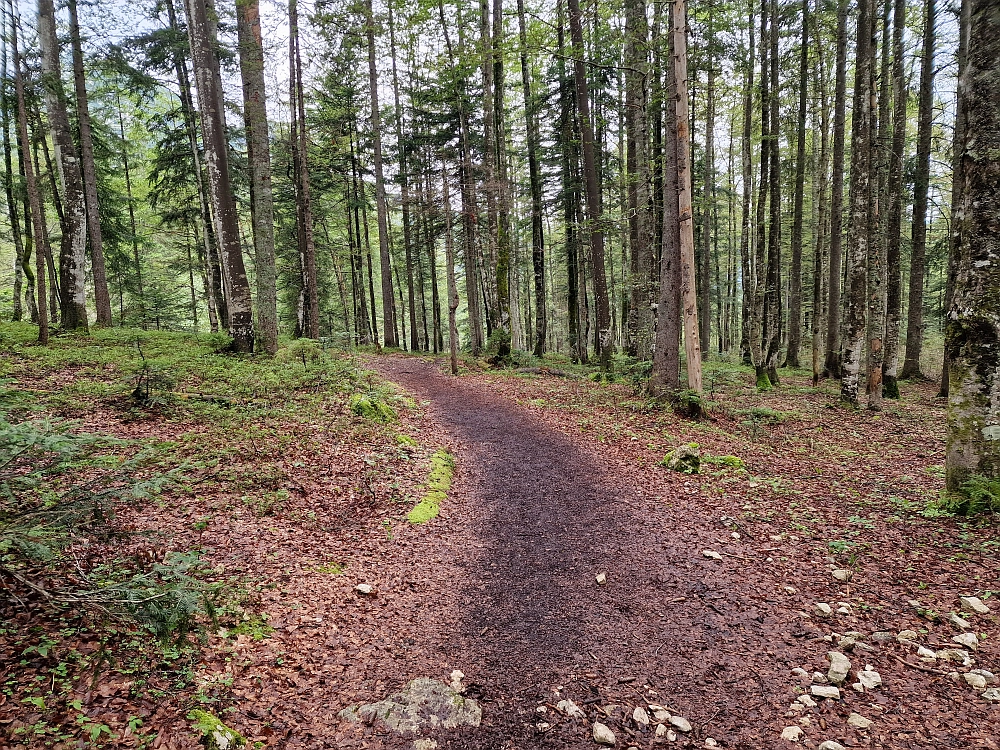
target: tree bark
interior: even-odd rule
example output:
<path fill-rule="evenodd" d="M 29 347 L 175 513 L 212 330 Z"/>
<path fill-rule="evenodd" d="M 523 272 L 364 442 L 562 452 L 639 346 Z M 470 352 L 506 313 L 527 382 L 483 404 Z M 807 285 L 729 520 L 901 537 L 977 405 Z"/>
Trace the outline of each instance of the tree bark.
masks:
<path fill-rule="evenodd" d="M 873 55 L 872 50 L 872 18 L 873 0 L 859 0 L 857 35 L 855 91 L 853 96 L 850 200 L 850 223 L 848 233 L 848 265 L 847 298 L 845 311 L 841 392 L 842 400 L 852 405 L 858 405 L 859 377 L 866 329 L 868 252 L 871 233 L 871 144 Z"/>
<path fill-rule="evenodd" d="M 442 162 L 442 196 L 445 218 L 445 237 L 447 280 L 449 334 L 449 350 L 451 370 L 453 375 L 458 375 L 458 350 L 459 346 L 457 320 L 457 310 L 460 301 L 458 295 L 455 271 L 455 259 L 452 226 L 450 196 L 447 170 L 446 165 Z"/>
<path fill-rule="evenodd" d="M 673 11 L 673 25 L 672 32 L 674 67 L 676 87 L 676 133 L 677 145 L 678 215 L 680 242 L 681 295 L 684 321 L 684 340 L 689 389 L 699 394 L 702 390 L 702 374 L 698 319 L 691 191 L 690 146 L 687 76 L 686 0 L 675 0 Z"/>
<path fill-rule="evenodd" d="M 591 277 L 593 281 L 597 324 L 596 353 L 604 370 L 609 372 L 613 346 L 610 307 L 605 266 L 604 231 L 600 189 L 598 177 L 594 131 L 591 122 L 590 97 L 586 73 L 581 14 L 578 0 L 568 0 L 569 17 L 574 63 L 574 74 L 583 150 L 583 169 L 587 200 L 587 222 L 586 227 L 590 243 Z"/>
<path fill-rule="evenodd" d="M 948 491 L 959 492 L 970 478 L 979 477 L 994 481 L 1000 477 L 1000 235 L 996 223 L 1000 210 L 1000 162 L 995 155 L 1000 151 L 1000 60 L 1000 10 L 992 0 L 970 0 L 971 20 L 967 65 L 959 84 L 965 115 L 965 134 L 962 162 L 963 189 L 958 220 L 962 222 L 960 253 L 946 335 L 950 383 L 946 477 Z"/>
<path fill-rule="evenodd" d="M 838 0 L 834 106 L 833 169 L 831 187 L 831 217 L 828 289 L 828 305 L 825 373 L 827 377 L 836 378 L 841 377 L 841 284 L 843 248 L 843 208 L 846 114 L 846 85 L 847 25 L 848 0 Z"/>
<path fill-rule="evenodd" d="M 67 111 L 66 95 L 62 85 L 54 8 L 52 0 L 38 0 L 38 31 L 42 62 L 42 85 L 56 157 L 63 196 L 64 226 L 59 258 L 61 325 L 65 330 L 88 329 L 85 291 L 86 273 L 86 229 L 87 209 L 79 156 L 73 138 Z"/>
<path fill-rule="evenodd" d="M 17 120 L 18 136 L 24 157 L 23 164 L 28 199 L 35 238 L 36 264 L 35 274 L 37 301 L 38 342 L 43 345 L 47 345 L 49 340 L 48 311 L 46 304 L 46 260 L 50 252 L 47 233 L 44 224 L 45 220 L 38 183 L 32 161 L 25 151 L 31 142 L 28 131 L 28 120 L 25 93 L 18 42 L 18 25 L 14 11 L 13 0 L 8 0 L 7 6 L 11 27 L 10 39 L 14 72 L 14 84 L 17 103 Z"/>
<path fill-rule="evenodd" d="M 241 251 L 238 219 L 229 176 L 228 155 L 224 111 L 220 105 L 221 93 L 218 88 L 217 61 L 214 50 L 216 42 L 212 33 L 205 0 L 188 0 L 188 28 L 194 65 L 196 85 L 203 115 L 201 122 L 209 191 L 218 229 L 217 236 L 229 300 L 229 329 L 234 353 L 249 353 L 253 351 L 254 341 L 251 294 Z"/>
<path fill-rule="evenodd" d="M 902 288 L 901 267 L 901 223 L 902 217 L 903 167 L 906 127 L 907 95 L 904 66 L 904 38 L 906 15 L 906 0 L 894 0 L 893 33 L 892 43 L 893 53 L 892 76 L 893 106 L 893 122 L 892 141 L 889 158 L 886 252 L 887 300 L 886 334 L 883 387 L 885 398 L 899 399 L 898 374 L 899 332 L 901 321 Z"/>
<path fill-rule="evenodd" d="M 701 249 L 698 271 L 699 281 L 698 287 L 699 303 L 699 332 L 701 353 L 703 357 L 707 357 L 711 347 L 711 266 L 713 250 L 713 228 L 715 172 L 714 168 L 715 90 L 715 80 L 716 74 L 713 61 L 713 18 L 714 6 L 710 1 L 707 10 L 707 22 L 705 48 L 707 59 L 707 77 L 705 93 L 706 105 L 705 140 L 705 155 L 703 169 Z M 721 336 L 721 328 L 717 333 Z"/>
<path fill-rule="evenodd" d="M 913 209 L 911 231 L 911 251 L 905 357 L 900 378 L 923 378 L 920 367 L 923 333 L 923 292 L 926 256 L 926 225 L 930 168 L 930 158 L 933 117 L 933 95 L 936 0 L 926 0 L 926 9 L 918 106 L 918 127 Z"/>
<path fill-rule="evenodd" d="M 806 160 L 806 124 L 808 89 L 809 0 L 802 0 L 802 21 L 800 59 L 795 185 L 795 192 L 793 200 L 793 222 L 791 243 L 791 263 L 789 284 L 788 341 L 786 360 L 788 367 L 800 368 L 799 352 L 801 341 L 802 311 L 802 272 L 803 224 Z"/>
<path fill-rule="evenodd" d="M 752 217 L 752 197 L 753 193 L 752 176 L 753 95 L 755 60 L 754 18 L 752 10 L 753 4 L 751 0 L 748 28 L 749 32 L 749 47 L 746 62 L 745 85 L 743 95 L 743 130 L 741 138 L 742 181 L 743 187 L 741 221 L 740 258 L 742 277 L 741 331 L 740 348 L 741 358 L 744 364 L 749 365 L 753 364 L 751 349 L 751 325 L 754 307 L 755 267 L 752 261 L 751 233 Z"/>
<path fill-rule="evenodd" d="M 79 136 L 81 162 L 85 196 L 87 230 L 89 234 L 91 257 L 92 276 L 95 298 L 96 325 L 109 327 L 113 324 L 100 219 L 92 130 L 76 0 L 69 0 L 70 29 Z"/>
<path fill-rule="evenodd" d="M 244 107 L 250 170 L 251 204 L 257 287 L 257 319 L 261 346 L 267 354 L 275 355 L 278 345 L 274 225 L 269 133 L 267 120 L 263 49 L 258 0 L 237 0 L 236 4 L 241 76 L 243 85 Z"/>
<path fill-rule="evenodd" d="M 769 222 L 767 264 L 765 281 L 763 333 L 765 364 L 770 385 L 778 385 L 778 368 L 783 326 L 782 309 L 781 252 L 782 248 L 781 231 L 781 195 L 779 129 L 780 94 L 778 68 L 780 64 L 779 50 L 780 20 L 777 0 L 771 0 L 770 7 L 771 16 L 770 45 L 770 125 L 769 136 L 771 143 L 768 153 L 771 164 L 769 170 Z"/>

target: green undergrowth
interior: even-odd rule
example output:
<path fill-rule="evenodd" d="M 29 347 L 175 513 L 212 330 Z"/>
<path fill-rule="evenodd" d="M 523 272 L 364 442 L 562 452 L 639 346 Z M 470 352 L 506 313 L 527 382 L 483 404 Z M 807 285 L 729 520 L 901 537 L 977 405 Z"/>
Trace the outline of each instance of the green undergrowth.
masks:
<path fill-rule="evenodd" d="M 447 497 L 447 493 L 450 489 L 455 466 L 454 457 L 446 450 L 440 449 L 431 456 L 430 469 L 427 482 L 427 489 L 423 497 L 411 510 L 408 515 L 408 521 L 412 524 L 423 524 L 435 518 L 440 513 L 440 505 Z"/>

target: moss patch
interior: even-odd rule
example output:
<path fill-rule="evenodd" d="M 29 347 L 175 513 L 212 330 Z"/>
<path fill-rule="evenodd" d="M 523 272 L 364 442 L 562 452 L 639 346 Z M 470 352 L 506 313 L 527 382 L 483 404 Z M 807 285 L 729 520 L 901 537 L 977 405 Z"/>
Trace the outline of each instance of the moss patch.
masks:
<path fill-rule="evenodd" d="M 447 497 L 447 493 L 450 488 L 455 465 L 453 456 L 447 451 L 442 449 L 435 452 L 431 458 L 431 465 L 427 485 L 427 491 L 421 500 L 408 514 L 408 521 L 412 524 L 421 524 L 431 520 L 439 514 L 440 505 Z"/>
<path fill-rule="evenodd" d="M 216 716 L 205 711 L 196 709 L 191 711 L 187 717 L 193 721 L 193 728 L 199 731 L 202 735 L 202 744 L 209 750 L 232 750 L 246 746 L 247 740 L 239 733 L 223 724 Z"/>
<path fill-rule="evenodd" d="M 388 423 L 394 422 L 398 417 L 395 411 L 387 402 L 372 394 L 353 394 L 349 400 L 350 409 L 354 414 L 377 422 Z"/>

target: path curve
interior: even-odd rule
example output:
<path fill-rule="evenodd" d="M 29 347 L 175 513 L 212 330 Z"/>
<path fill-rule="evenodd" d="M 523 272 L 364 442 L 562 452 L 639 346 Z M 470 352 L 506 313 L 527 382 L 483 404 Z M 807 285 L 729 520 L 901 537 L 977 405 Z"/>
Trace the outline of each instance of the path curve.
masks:
<path fill-rule="evenodd" d="M 441 374 L 434 363 L 409 357 L 380 358 L 373 363 L 382 375 L 429 405 L 429 415 L 456 438 L 459 470 L 455 492 L 464 495 L 462 533 L 467 534 L 463 600 L 470 602 L 461 631 L 453 635 L 459 657 L 485 710 L 481 728 L 435 737 L 442 748 L 591 748 L 590 723 L 600 719 L 617 733 L 619 747 L 654 745 L 653 730 L 640 731 L 631 718 L 634 706 L 658 703 L 689 719 L 694 731 L 670 745 L 700 747 L 709 736 L 728 748 L 760 748 L 763 737 L 774 738 L 775 709 L 789 700 L 788 665 L 775 664 L 775 643 L 791 645 L 795 625 L 731 567 L 703 557 L 700 551 L 726 532 L 712 515 L 707 498 L 669 503 L 649 496 L 629 478 L 629 469 L 598 453 L 586 439 L 575 440 L 543 424 L 528 411 L 478 385 Z M 564 696 L 584 707 L 589 720 L 576 723 L 559 716 L 551 707 Z M 608 717 L 601 710 L 608 704 L 622 706 Z M 598 585 L 594 576 L 604 572 L 607 585 Z"/>

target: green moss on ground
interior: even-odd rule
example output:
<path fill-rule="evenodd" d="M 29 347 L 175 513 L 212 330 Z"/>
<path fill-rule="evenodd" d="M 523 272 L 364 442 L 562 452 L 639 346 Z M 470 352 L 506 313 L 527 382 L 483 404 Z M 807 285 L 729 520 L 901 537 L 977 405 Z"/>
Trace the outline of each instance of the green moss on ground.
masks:
<path fill-rule="evenodd" d="M 421 500 L 408 514 L 408 521 L 412 524 L 420 524 L 428 522 L 439 514 L 441 504 L 447 497 L 447 493 L 450 488 L 455 465 L 454 458 L 447 450 L 442 449 L 435 452 L 431 458 L 431 465 L 427 485 L 427 491 Z"/>
<path fill-rule="evenodd" d="M 384 400 L 375 394 L 354 394 L 350 397 L 349 405 L 352 412 L 361 417 L 386 424 L 393 422 L 398 418 L 396 411 Z"/>
<path fill-rule="evenodd" d="M 202 736 L 202 744 L 209 750 L 232 750 L 246 746 L 247 740 L 238 732 L 226 726 L 214 715 L 203 710 L 195 709 L 188 714 L 188 718 L 193 721 L 193 728 L 200 732 Z"/>

